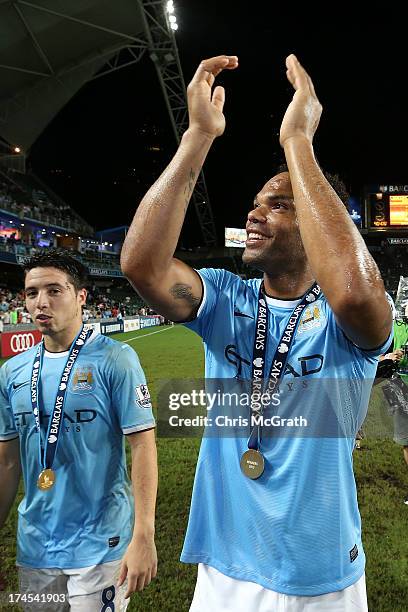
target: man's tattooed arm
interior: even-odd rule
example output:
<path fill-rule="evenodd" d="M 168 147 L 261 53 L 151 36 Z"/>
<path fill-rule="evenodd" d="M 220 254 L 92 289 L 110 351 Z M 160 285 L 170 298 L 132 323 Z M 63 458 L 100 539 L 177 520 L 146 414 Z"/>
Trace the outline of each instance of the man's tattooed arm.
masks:
<path fill-rule="evenodd" d="M 194 295 L 192 286 L 188 284 L 176 283 L 171 287 L 169 291 L 170 295 L 177 300 L 184 300 L 192 309 L 192 313 L 188 320 L 195 318 L 197 311 L 201 301 L 201 296 Z"/>
<path fill-rule="evenodd" d="M 194 189 L 195 184 L 196 174 L 193 169 L 194 168 L 190 168 L 189 178 L 184 190 L 185 202 L 184 212 L 186 213 L 190 200 L 192 194 Z"/>
<path fill-rule="evenodd" d="M 202 285 L 198 274 L 188 265 L 174 258 L 187 207 L 205 158 L 213 142 L 208 136 L 195 129 L 189 129 L 183 136 L 181 144 L 173 160 L 149 190 L 138 207 L 122 248 L 121 257 L 122 270 L 144 300 L 158 312 L 167 318 L 176 321 L 186 320 L 194 317 L 202 294 Z"/>

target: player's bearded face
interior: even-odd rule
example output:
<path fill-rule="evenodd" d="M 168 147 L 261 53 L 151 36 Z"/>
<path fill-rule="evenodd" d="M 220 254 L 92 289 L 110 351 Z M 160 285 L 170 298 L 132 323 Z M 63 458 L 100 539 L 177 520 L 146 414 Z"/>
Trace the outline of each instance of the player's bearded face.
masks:
<path fill-rule="evenodd" d="M 305 266 L 306 257 L 300 235 L 293 199 L 293 194 L 288 173 L 284 172 L 270 179 L 255 198 L 253 209 L 249 212 L 246 225 L 247 236 L 246 247 L 243 254 L 243 262 L 262 271 L 275 275 L 293 270 L 299 270 L 299 266 Z"/>
<path fill-rule="evenodd" d="M 82 289 L 77 292 L 69 277 L 64 271 L 53 268 L 38 268 L 31 269 L 27 274 L 25 280 L 26 306 L 32 317 L 33 322 L 44 335 L 53 335 L 71 328 L 75 329 L 82 321 L 82 306 L 86 299 L 86 290 Z"/>

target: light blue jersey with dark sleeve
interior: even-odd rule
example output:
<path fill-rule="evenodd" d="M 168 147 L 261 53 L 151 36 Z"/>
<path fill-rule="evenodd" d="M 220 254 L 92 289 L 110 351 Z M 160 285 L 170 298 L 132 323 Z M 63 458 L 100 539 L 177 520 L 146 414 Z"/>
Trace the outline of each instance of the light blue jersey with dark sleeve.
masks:
<path fill-rule="evenodd" d="M 361 537 L 361 526 L 352 461 L 354 437 L 365 417 L 371 389 L 377 366 L 377 357 L 390 342 L 390 337 L 379 349 L 367 351 L 356 347 L 341 330 L 327 301 L 323 295 L 302 313 L 280 387 L 282 402 L 275 413 L 289 418 L 303 415 L 307 423 L 303 430 L 295 427 L 277 428 L 275 432 L 263 430 L 260 449 L 265 459 L 265 471 L 257 481 L 247 478 L 240 469 L 240 459 L 247 447 L 248 429 L 242 428 L 241 435 L 203 436 L 197 466 L 188 527 L 181 558 L 183 562 L 208 564 L 226 575 L 240 580 L 251 581 L 278 592 L 292 595 L 311 596 L 341 590 L 357 581 L 364 572 L 365 558 Z M 244 280 L 226 270 L 204 269 L 199 271 L 204 287 L 204 296 L 196 320 L 185 324 L 200 335 L 204 340 L 207 379 L 251 380 L 252 363 L 260 279 Z M 279 341 L 289 317 L 299 300 L 290 302 L 268 298 L 269 324 L 266 363 L 268 372 Z"/>
<path fill-rule="evenodd" d="M 30 380 L 36 347 L 7 361 L 0 370 L 0 440 L 5 441 L 19 437 L 25 493 L 18 510 L 17 564 L 35 568 L 76 568 L 94 565 L 121 558 L 131 538 L 133 525 L 133 499 L 126 466 L 124 435 L 149 429 L 155 426 L 146 380 L 137 355 L 130 347 L 94 332 L 82 350 L 72 372 L 66 397 L 62 429 L 53 466 L 57 480 L 51 490 L 41 491 L 36 485 L 41 468 L 39 461 L 38 436 L 31 407 Z M 50 353 L 45 350 L 40 383 L 42 434 L 44 436 L 68 353 Z"/>

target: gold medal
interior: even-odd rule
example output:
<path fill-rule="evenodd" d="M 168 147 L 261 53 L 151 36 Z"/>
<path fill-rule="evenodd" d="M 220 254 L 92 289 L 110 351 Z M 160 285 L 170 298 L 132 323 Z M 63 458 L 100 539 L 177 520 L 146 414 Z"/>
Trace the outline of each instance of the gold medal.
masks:
<path fill-rule="evenodd" d="M 264 459 L 262 454 L 258 451 L 253 449 L 249 449 L 243 453 L 241 458 L 240 465 L 242 471 L 245 475 L 251 479 L 257 479 L 263 474 L 264 470 Z"/>
<path fill-rule="evenodd" d="M 40 474 L 37 481 L 37 485 L 39 489 L 44 491 L 48 490 L 53 487 L 55 482 L 56 478 L 55 472 L 51 469 L 43 469 Z"/>

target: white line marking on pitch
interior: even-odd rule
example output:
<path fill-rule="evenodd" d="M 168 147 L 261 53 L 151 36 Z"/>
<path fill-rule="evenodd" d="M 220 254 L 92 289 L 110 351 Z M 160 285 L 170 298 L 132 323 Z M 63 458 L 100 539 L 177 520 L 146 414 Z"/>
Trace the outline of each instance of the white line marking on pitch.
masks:
<path fill-rule="evenodd" d="M 175 326 L 171 326 L 171 327 L 153 332 L 152 332 L 135 337 L 125 341 L 122 342 L 127 343 L 128 343 L 134 340 L 141 339 L 151 335 L 167 331 L 170 329 L 174 329 Z"/>

